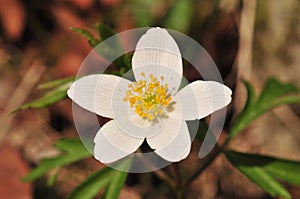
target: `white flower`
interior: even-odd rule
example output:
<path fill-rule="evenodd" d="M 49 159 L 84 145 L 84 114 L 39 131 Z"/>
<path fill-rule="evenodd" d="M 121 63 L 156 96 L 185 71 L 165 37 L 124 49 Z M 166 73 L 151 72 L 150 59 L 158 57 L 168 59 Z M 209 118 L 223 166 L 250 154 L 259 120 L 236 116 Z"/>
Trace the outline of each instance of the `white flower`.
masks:
<path fill-rule="evenodd" d="M 187 125 L 185 121 L 200 119 L 230 104 L 232 91 L 227 87 L 219 83 L 212 81 L 194 81 L 179 91 L 178 90 L 181 83 L 183 70 L 181 54 L 175 41 L 165 29 L 157 28 L 151 28 L 140 39 L 137 44 L 132 60 L 132 68 L 136 82 L 132 82 L 119 76 L 102 74 L 85 76 L 74 82 L 68 91 L 68 95 L 72 100 L 85 109 L 104 117 L 111 118 L 112 120 L 103 125 L 96 135 L 94 139 L 95 144 L 94 153 L 95 158 L 104 163 L 110 163 L 120 159 L 136 151 L 145 139 L 156 154 L 168 161 L 173 162 L 179 161 L 187 157 L 190 151 L 191 145 L 191 140 Z"/>

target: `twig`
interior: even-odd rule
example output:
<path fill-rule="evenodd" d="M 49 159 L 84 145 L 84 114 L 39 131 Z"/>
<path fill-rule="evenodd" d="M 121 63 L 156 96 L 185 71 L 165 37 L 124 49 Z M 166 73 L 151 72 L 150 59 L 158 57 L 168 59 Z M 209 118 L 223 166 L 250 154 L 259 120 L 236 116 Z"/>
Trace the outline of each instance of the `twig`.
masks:
<path fill-rule="evenodd" d="M 216 144 L 210 153 L 210 154 L 203 159 L 203 163 L 184 184 L 183 186 L 183 190 L 184 190 L 200 175 L 215 159 L 223 150 L 228 144 L 229 143 L 229 139 L 226 139 L 226 141 L 220 147 Z"/>
<path fill-rule="evenodd" d="M 161 170 L 155 170 L 151 164 L 151 163 L 146 160 L 143 156 L 139 156 L 139 157 L 146 166 L 150 169 L 154 169 L 153 173 L 160 179 L 167 184 L 167 185 L 172 192 L 173 192 L 177 199 L 181 199 L 181 197 L 178 197 L 177 189 L 177 185 L 176 183 L 168 174 Z M 137 152 L 141 152 L 140 148 L 139 150 L 138 148 Z"/>
<path fill-rule="evenodd" d="M 237 76 L 237 82 L 235 95 L 234 108 L 236 114 L 240 112 L 246 100 L 246 92 L 243 85 L 240 80 L 250 80 L 251 76 L 252 59 L 253 37 L 255 21 L 256 9 L 256 0 L 243 0 L 243 8 L 241 14 L 241 18 L 239 28 L 239 47 L 236 64 Z"/>
<path fill-rule="evenodd" d="M 173 179 L 169 177 L 166 173 L 161 170 L 158 170 L 154 171 L 154 174 L 157 176 L 169 186 L 172 190 L 173 191 L 177 192 L 176 191 L 176 186 L 177 188 L 176 184 Z"/>
<path fill-rule="evenodd" d="M 235 99 L 235 110 L 237 113 L 241 111 L 246 95 L 242 95 L 244 91 L 241 84 L 239 80 L 243 79 L 248 80 L 250 79 L 252 58 L 252 47 L 256 8 L 256 0 L 245 0 L 243 5 L 243 9 L 241 15 L 241 19 L 239 31 L 240 39 L 238 56 L 236 65 L 237 69 L 237 78 L 238 80 Z M 189 184 L 190 184 L 208 167 L 223 150 L 227 145 L 230 139 L 226 139 L 222 146 L 215 145 L 214 147 L 208 156 L 202 160 L 203 162 L 202 164 L 195 172 L 184 184 L 182 187 L 182 190 L 185 190 Z"/>
<path fill-rule="evenodd" d="M 15 108 L 23 103 L 38 80 L 39 80 L 46 68 L 41 64 L 41 61 L 35 61 L 23 77 L 20 83 L 10 98 L 10 99 L 7 103 L 5 108 L 0 116 L 0 124 L 1 128 L 0 135 L 0 142 L 1 142 L 6 134 L 9 130 L 12 124 L 13 117 L 8 115 Z"/>
<path fill-rule="evenodd" d="M 173 169 L 176 177 L 177 183 L 179 186 L 181 185 L 182 181 L 181 172 L 180 174 L 179 165 L 178 164 L 174 164 L 174 162 L 171 166 Z"/>
<path fill-rule="evenodd" d="M 291 109 L 288 105 L 283 105 L 281 106 L 276 108 L 272 110 L 275 115 L 288 127 L 296 138 L 300 141 L 299 128 L 300 124 L 300 120 L 297 116 Z"/>

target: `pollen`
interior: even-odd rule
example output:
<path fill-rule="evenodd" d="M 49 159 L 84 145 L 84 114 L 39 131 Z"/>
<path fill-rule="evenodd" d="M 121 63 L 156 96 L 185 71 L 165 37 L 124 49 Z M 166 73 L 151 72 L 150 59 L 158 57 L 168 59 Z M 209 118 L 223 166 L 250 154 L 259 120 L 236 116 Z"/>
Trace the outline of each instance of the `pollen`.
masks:
<path fill-rule="evenodd" d="M 123 99 L 126 103 L 127 101 L 132 109 L 133 107 L 135 111 L 141 118 L 151 121 L 158 117 L 158 116 L 162 116 L 166 114 L 166 109 L 170 104 L 172 98 L 168 91 L 168 84 L 164 84 L 164 77 L 162 76 L 158 79 L 152 74 L 149 75 L 149 81 L 146 80 L 146 76 L 144 72 L 142 72 L 141 75 L 145 80 L 140 80 L 132 83 L 128 85 L 128 89 L 126 95 Z"/>

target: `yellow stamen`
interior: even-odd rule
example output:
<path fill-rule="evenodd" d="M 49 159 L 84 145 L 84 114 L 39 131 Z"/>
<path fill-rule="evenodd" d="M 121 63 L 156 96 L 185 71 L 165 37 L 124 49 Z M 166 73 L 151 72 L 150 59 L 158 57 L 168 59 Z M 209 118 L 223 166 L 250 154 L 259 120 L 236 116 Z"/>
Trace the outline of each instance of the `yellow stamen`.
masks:
<path fill-rule="evenodd" d="M 163 85 L 153 74 L 150 74 L 148 83 L 146 80 L 139 80 L 138 82 L 134 82 L 128 85 L 129 90 L 127 90 L 126 95 L 123 99 L 124 101 L 128 101 L 130 106 L 131 107 L 135 108 L 135 112 L 141 117 L 150 121 L 154 120 L 157 116 L 161 116 L 165 114 L 165 109 L 170 103 L 172 99 L 168 92 L 168 85 L 166 84 Z M 144 71 L 140 75 L 146 78 Z M 165 78 L 161 75 L 160 79 L 162 82 Z"/>

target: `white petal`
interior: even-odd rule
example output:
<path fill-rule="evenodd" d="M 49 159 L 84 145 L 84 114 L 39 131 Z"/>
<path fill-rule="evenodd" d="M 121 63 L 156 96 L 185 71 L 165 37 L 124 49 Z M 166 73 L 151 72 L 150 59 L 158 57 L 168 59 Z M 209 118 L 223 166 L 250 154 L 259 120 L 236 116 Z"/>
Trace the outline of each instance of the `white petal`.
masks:
<path fill-rule="evenodd" d="M 147 142 L 152 149 L 161 149 L 169 145 L 176 137 L 179 132 L 180 128 L 181 128 L 182 116 L 181 110 L 180 103 L 176 102 L 177 103 L 173 105 L 174 109 L 170 112 L 167 113 L 167 118 L 163 121 L 162 126 L 158 126 L 154 125 L 149 127 L 149 131 L 147 135 Z"/>
<path fill-rule="evenodd" d="M 113 118 L 112 109 L 112 96 L 115 88 L 118 83 L 122 78 L 117 76 L 111 75 L 102 74 L 100 75 L 91 75 L 83 77 L 75 81 L 70 87 L 67 93 L 70 98 L 79 105 L 85 109 L 98 114 L 104 117 Z"/>
<path fill-rule="evenodd" d="M 217 82 L 211 81 L 200 81 L 200 80 L 191 83 L 178 92 L 176 95 L 179 99 L 181 104 L 183 117 L 184 120 L 191 120 L 200 119 L 205 117 L 218 110 L 223 108 L 228 105 L 231 101 L 231 97 L 232 91 L 226 86 Z"/>
<path fill-rule="evenodd" d="M 181 160 L 186 158 L 190 152 L 191 146 L 191 141 L 190 136 L 187 125 L 185 121 L 181 121 L 181 126 L 177 135 L 175 139 L 167 146 L 161 149 L 155 150 L 154 152 L 166 160 L 172 162 L 177 162 Z"/>
<path fill-rule="evenodd" d="M 132 67 L 134 74 L 136 80 L 145 79 L 141 76 L 141 72 L 145 73 L 147 77 L 151 74 L 155 75 L 157 73 L 165 76 L 165 82 L 172 86 L 174 93 L 179 88 L 183 71 L 181 54 L 176 42 L 166 30 L 158 27 L 156 28 L 152 28 L 147 31 L 146 34 L 141 37 L 137 44 L 132 60 Z M 164 67 L 167 69 L 163 69 L 163 73 L 158 73 Z M 143 66 L 143 69 L 138 69 Z M 174 77 L 172 80 L 172 75 Z"/>
<path fill-rule="evenodd" d="M 140 138 L 136 138 L 131 136 L 129 136 L 120 130 L 117 126 L 114 120 L 110 120 L 112 121 L 107 122 L 97 133 L 94 139 L 95 144 L 94 153 L 95 158 L 99 160 L 100 162 L 105 163 L 110 163 L 120 159 L 136 151 L 137 149 L 142 143 L 144 139 Z"/>

